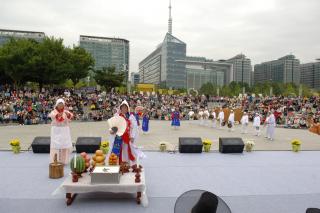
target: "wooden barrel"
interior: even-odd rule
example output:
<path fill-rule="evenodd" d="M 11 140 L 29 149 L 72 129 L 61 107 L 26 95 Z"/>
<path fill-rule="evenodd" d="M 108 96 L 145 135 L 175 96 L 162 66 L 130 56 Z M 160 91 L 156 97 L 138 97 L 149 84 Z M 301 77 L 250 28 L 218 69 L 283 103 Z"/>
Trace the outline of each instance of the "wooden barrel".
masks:
<path fill-rule="evenodd" d="M 49 164 L 49 178 L 53 179 L 57 179 L 63 177 L 64 175 L 64 165 L 61 163 L 57 162 L 57 154 L 55 154 L 54 157 L 54 162 Z"/>

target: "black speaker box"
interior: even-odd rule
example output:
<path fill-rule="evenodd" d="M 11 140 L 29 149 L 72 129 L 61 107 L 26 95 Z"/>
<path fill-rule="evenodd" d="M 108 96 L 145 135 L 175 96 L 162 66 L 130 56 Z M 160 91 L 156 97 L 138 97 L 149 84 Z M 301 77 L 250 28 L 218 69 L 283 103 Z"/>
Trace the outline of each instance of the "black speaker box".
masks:
<path fill-rule="evenodd" d="M 202 148 L 203 146 L 201 138 L 194 138 L 184 137 L 180 137 L 179 140 L 179 152 L 182 153 L 202 153 Z"/>
<path fill-rule="evenodd" d="M 31 145 L 33 152 L 34 153 L 50 153 L 50 137 L 35 137 Z"/>
<path fill-rule="evenodd" d="M 224 153 L 242 153 L 244 148 L 244 143 L 242 139 L 243 138 L 219 138 L 219 152 Z"/>
<path fill-rule="evenodd" d="M 79 153 L 83 152 L 90 153 L 95 153 L 96 150 L 100 149 L 101 139 L 101 137 L 78 137 L 76 143 L 76 152 Z"/>

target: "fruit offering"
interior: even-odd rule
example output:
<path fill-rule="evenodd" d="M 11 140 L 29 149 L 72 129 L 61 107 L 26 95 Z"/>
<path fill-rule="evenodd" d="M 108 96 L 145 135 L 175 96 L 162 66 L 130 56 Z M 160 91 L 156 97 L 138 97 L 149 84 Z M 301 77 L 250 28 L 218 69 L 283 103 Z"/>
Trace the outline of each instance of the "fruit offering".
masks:
<path fill-rule="evenodd" d="M 82 152 L 80 155 L 84 158 L 85 162 L 85 166 L 87 170 L 90 166 L 90 157 L 86 152 Z"/>
<path fill-rule="evenodd" d="M 105 164 L 105 155 L 104 155 L 102 150 L 97 150 L 93 156 L 92 158 L 93 162 L 92 160 L 92 165 L 93 167 L 98 166 L 104 166 Z"/>
<path fill-rule="evenodd" d="M 72 158 L 70 163 L 70 167 L 72 172 L 77 174 L 80 175 L 85 171 L 85 161 L 83 157 L 81 156 L 76 156 Z"/>
<path fill-rule="evenodd" d="M 109 165 L 118 165 L 118 158 L 116 154 L 112 153 L 111 154 L 109 157 Z"/>

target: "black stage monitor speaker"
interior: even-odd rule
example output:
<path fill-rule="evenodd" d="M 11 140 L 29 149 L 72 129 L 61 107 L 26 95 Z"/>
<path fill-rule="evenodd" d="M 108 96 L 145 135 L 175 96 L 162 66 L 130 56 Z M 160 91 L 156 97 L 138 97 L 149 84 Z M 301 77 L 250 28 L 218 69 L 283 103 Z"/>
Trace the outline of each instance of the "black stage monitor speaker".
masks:
<path fill-rule="evenodd" d="M 242 153 L 244 148 L 244 143 L 242 139 L 240 138 L 219 138 L 219 152 L 224 153 Z"/>
<path fill-rule="evenodd" d="M 35 137 L 31 145 L 33 152 L 34 153 L 50 153 L 50 137 Z"/>
<path fill-rule="evenodd" d="M 316 208 L 308 208 L 306 211 L 306 213 L 320 213 L 320 209 Z"/>
<path fill-rule="evenodd" d="M 100 149 L 101 139 L 101 137 L 78 137 L 76 143 L 76 152 L 79 153 L 83 152 L 90 153 L 95 153 L 96 150 Z"/>
<path fill-rule="evenodd" d="M 202 148 L 203 146 L 201 138 L 196 138 L 180 137 L 179 140 L 179 152 L 182 153 L 200 153 L 202 152 Z"/>

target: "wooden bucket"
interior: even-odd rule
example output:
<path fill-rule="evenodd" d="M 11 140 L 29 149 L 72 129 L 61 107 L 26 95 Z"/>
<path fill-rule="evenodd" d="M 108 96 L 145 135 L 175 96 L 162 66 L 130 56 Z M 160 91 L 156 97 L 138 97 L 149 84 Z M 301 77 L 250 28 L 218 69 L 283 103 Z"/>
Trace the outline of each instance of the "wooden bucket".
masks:
<path fill-rule="evenodd" d="M 64 175 L 64 165 L 61 163 L 57 162 L 57 154 L 55 154 L 54 157 L 54 162 L 49 164 L 49 178 L 53 179 L 57 179 L 63 177 Z"/>

